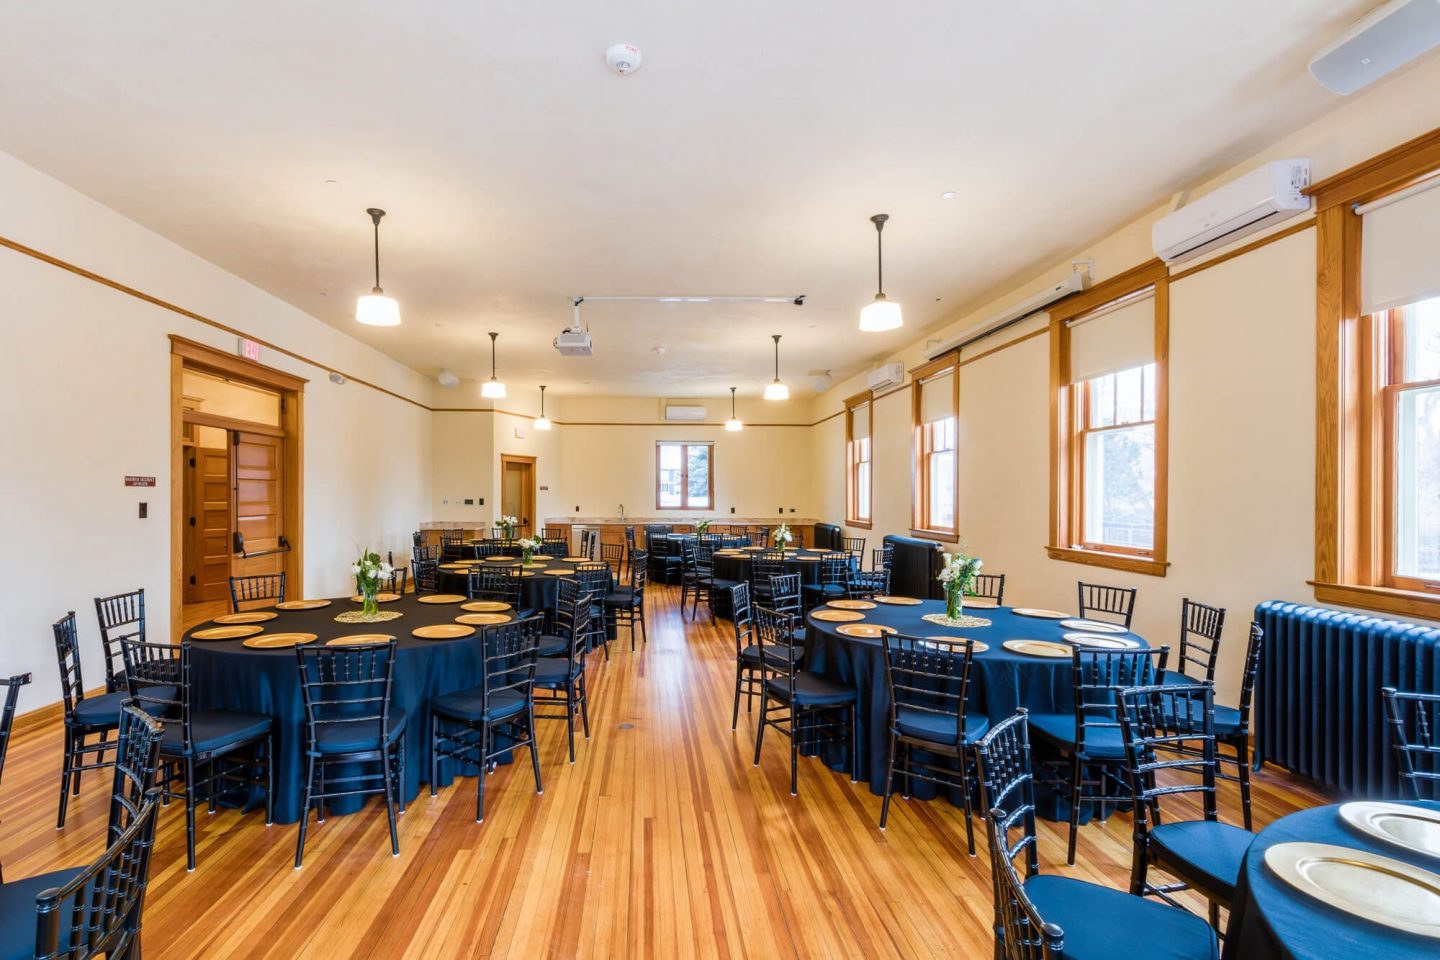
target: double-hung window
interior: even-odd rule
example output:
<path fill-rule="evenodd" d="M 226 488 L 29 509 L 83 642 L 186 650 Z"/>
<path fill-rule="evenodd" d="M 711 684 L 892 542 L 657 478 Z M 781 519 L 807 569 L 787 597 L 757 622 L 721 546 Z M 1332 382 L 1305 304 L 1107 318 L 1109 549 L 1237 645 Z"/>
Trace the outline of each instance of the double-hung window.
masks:
<path fill-rule="evenodd" d="M 958 354 L 952 353 L 912 371 L 913 383 L 912 415 L 913 419 L 914 487 L 912 498 L 912 532 L 919 536 L 953 542 L 958 540 Z"/>
<path fill-rule="evenodd" d="M 873 401 L 870 392 L 846 400 L 846 522 L 849 526 L 870 528 L 872 521 L 872 423 Z"/>
<path fill-rule="evenodd" d="M 708 510 L 714 509 L 714 468 L 713 443 L 694 443 L 661 441 L 656 444 L 656 504 L 658 509 Z"/>

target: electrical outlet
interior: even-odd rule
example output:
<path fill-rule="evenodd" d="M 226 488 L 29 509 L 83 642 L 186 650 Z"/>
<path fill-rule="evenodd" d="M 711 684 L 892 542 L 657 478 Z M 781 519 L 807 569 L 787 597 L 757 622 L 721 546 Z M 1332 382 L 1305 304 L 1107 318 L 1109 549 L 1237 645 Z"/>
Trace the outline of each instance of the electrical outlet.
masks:
<path fill-rule="evenodd" d="M 736 508 L 732 506 L 730 509 L 730 514 L 733 514 L 732 515 L 736 512 Z"/>
<path fill-rule="evenodd" d="M 139 502 L 138 511 L 138 517 L 145 520 L 148 516 L 148 502 Z"/>
<path fill-rule="evenodd" d="M 474 505 L 474 498 L 467 498 L 463 501 L 465 505 Z"/>

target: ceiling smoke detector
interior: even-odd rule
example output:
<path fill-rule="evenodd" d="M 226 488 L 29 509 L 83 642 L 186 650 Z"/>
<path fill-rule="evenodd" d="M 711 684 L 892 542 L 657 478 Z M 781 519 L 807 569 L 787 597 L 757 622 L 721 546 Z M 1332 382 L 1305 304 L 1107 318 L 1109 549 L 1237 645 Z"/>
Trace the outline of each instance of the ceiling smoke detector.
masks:
<path fill-rule="evenodd" d="M 608 48 L 605 55 L 607 66 L 616 73 L 622 76 L 628 75 L 640 67 L 642 58 L 640 50 L 631 44 L 617 43 Z"/>

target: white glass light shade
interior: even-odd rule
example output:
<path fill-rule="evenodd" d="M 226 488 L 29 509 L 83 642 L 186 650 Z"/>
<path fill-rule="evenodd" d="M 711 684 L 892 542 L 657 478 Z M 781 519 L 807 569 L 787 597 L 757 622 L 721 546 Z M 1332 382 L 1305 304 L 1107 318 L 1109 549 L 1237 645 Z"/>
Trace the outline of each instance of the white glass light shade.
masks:
<path fill-rule="evenodd" d="M 726 421 L 725 429 L 730 432 L 737 432 L 742 430 L 743 425 L 740 420 L 732 417 L 732 418 Z"/>
<path fill-rule="evenodd" d="M 888 300 L 882 294 L 877 296 L 873 302 L 862 309 L 859 321 L 860 330 L 866 332 L 879 332 L 899 328 L 903 323 L 902 312 L 899 304 Z"/>
<path fill-rule="evenodd" d="M 789 397 L 788 387 L 780 381 L 776 380 L 766 386 L 764 390 L 764 399 L 769 400 L 787 400 Z"/>
<path fill-rule="evenodd" d="M 542 416 L 534 421 L 533 425 L 535 429 L 543 431 L 548 431 L 552 429 L 552 422 L 547 418 Z"/>
<path fill-rule="evenodd" d="M 505 398 L 507 395 L 505 383 L 493 378 L 485 382 L 482 386 L 481 393 L 482 397 L 494 399 Z"/>
<path fill-rule="evenodd" d="M 381 294 L 376 293 L 359 297 L 357 302 L 356 319 L 363 324 L 375 326 L 395 326 L 402 323 L 397 300 Z"/>

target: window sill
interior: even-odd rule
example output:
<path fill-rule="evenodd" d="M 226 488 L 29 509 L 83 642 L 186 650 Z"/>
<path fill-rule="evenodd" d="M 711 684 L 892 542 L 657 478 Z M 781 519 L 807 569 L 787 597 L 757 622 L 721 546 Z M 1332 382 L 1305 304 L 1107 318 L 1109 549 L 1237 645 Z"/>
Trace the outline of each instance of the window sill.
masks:
<path fill-rule="evenodd" d="M 1125 554 L 1108 553 L 1100 551 L 1047 546 L 1046 550 L 1050 559 L 1097 566 L 1150 576 L 1165 577 L 1169 565 L 1167 561 Z"/>
<path fill-rule="evenodd" d="M 1344 606 L 1440 621 L 1440 596 L 1428 593 L 1365 585 L 1346 585 L 1307 581 L 1313 588 L 1317 602 L 1338 604 Z"/>
<path fill-rule="evenodd" d="M 847 518 L 844 523 L 845 526 L 860 529 L 870 530 L 873 526 L 872 521 L 862 521 Z"/>
<path fill-rule="evenodd" d="M 916 529 L 912 528 L 909 532 L 913 537 L 930 540 L 951 543 L 959 543 L 959 534 L 946 531 Z"/>

